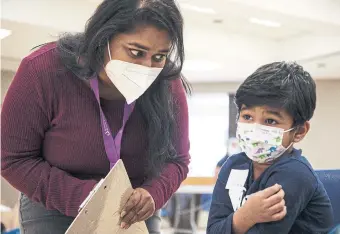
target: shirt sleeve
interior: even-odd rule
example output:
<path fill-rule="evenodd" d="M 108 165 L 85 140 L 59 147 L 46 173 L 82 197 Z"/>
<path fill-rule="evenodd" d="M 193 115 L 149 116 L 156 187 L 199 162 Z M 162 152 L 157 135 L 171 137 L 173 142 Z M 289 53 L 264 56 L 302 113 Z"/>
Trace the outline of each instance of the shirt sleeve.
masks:
<path fill-rule="evenodd" d="M 35 70 L 31 60 L 24 59 L 20 66 L 8 91 L 2 109 L 1 120 L 2 124 L 1 129 L 1 173 L 3 177 L 17 189 L 28 196 L 31 200 L 42 203 L 48 209 L 55 209 L 68 216 L 76 216 L 80 205 L 98 181 L 92 180 L 80 180 L 70 175 L 66 172 L 56 167 L 50 165 L 43 157 L 43 144 L 45 132 L 49 130 L 51 118 L 51 107 L 47 104 L 53 95 L 53 89 L 45 85 L 47 79 L 41 79 Z"/>
<path fill-rule="evenodd" d="M 220 172 L 213 192 L 212 201 L 209 214 L 207 230 L 207 234 L 217 234 L 215 233 L 224 234 L 232 234 L 232 227 L 234 211 L 230 200 L 228 190 L 224 188 L 226 184 L 226 180 L 229 176 L 230 169 L 228 168 L 228 164 L 224 164 Z"/>
<path fill-rule="evenodd" d="M 270 187 L 276 183 L 281 185 L 285 193 L 285 197 L 284 197 L 287 209 L 287 214 L 282 220 L 275 222 L 261 223 L 257 224 L 250 229 L 247 233 L 252 234 L 270 234 L 274 233 L 279 234 L 284 234 L 289 233 L 298 216 L 308 204 L 312 198 L 318 186 L 318 183 L 316 178 L 312 171 L 304 164 L 298 161 L 296 161 L 290 165 L 285 164 L 278 166 L 272 174 L 267 180 L 263 189 Z"/>
<path fill-rule="evenodd" d="M 180 79 L 175 79 L 177 80 L 172 81 L 172 92 L 176 103 L 175 116 L 175 120 L 177 123 L 177 133 L 175 139 L 175 148 L 178 155 L 179 160 L 176 162 L 167 163 L 164 167 L 159 176 L 154 178 L 148 183 L 143 184 L 141 187 L 147 190 L 153 198 L 155 202 L 156 210 L 161 209 L 164 205 L 177 190 L 181 184 L 186 178 L 189 170 L 188 166 L 190 161 L 189 149 L 190 147 L 189 141 L 188 124 L 188 107 L 186 98 L 186 94 L 184 88 Z"/>

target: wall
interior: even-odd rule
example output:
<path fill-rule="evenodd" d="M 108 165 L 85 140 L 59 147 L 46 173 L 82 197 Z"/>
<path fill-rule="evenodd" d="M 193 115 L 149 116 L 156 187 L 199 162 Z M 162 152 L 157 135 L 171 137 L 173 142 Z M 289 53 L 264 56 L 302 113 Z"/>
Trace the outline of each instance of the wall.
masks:
<path fill-rule="evenodd" d="M 317 82 L 317 106 L 314 117 L 311 122 L 311 129 L 305 140 L 299 146 L 304 149 L 304 155 L 308 156 L 312 164 L 316 168 L 334 168 L 340 169 L 340 155 L 339 151 L 336 147 L 339 143 L 339 137 L 340 125 L 339 121 L 340 111 L 340 80 L 335 80 L 331 81 L 323 81 Z"/>
<path fill-rule="evenodd" d="M 314 116 L 311 121 L 311 129 L 304 140 L 298 145 L 295 147 L 303 149 L 303 153 L 309 160 L 315 169 L 340 169 L 340 154 L 336 147 L 339 143 L 339 139 L 340 123 L 339 124 L 340 110 L 339 106 L 340 100 L 340 79 L 338 80 L 320 80 L 316 82 L 317 86 L 317 105 Z M 193 92 L 235 92 L 239 84 L 235 82 L 233 83 L 213 83 L 207 84 L 203 83 L 199 84 L 193 84 Z"/>
<path fill-rule="evenodd" d="M 4 98 L 7 90 L 14 76 L 14 73 L 10 71 L 7 71 L 1 70 L 1 105 L 2 103 Z"/>

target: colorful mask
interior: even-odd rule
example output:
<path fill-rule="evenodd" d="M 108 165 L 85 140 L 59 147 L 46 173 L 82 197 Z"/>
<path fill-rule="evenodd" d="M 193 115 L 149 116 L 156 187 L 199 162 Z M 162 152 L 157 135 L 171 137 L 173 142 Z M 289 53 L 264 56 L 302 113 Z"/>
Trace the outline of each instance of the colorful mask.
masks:
<path fill-rule="evenodd" d="M 239 121 L 237 129 L 237 138 L 239 139 L 239 143 L 242 150 L 250 159 L 259 163 L 264 163 L 272 161 L 281 156 L 292 144 L 286 148 L 282 146 L 283 134 L 292 130 L 293 128 L 286 130 L 280 128 L 262 125 L 260 124 L 240 123 Z"/>

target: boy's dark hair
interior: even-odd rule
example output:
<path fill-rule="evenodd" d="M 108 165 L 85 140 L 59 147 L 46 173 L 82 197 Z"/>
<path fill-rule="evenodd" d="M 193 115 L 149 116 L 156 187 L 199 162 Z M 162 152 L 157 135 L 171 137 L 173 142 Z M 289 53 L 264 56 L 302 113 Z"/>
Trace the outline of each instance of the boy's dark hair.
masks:
<path fill-rule="evenodd" d="M 310 74 L 303 69 L 303 67 L 294 62 L 295 63 L 281 62 L 275 62 L 260 67 L 243 82 L 238 89 L 235 96 L 235 103 L 239 112 L 243 104 L 248 107 L 265 105 L 276 108 L 283 108 L 292 116 L 294 121 L 293 125 L 296 126 L 301 125 L 312 118 L 316 105 L 316 85 Z"/>

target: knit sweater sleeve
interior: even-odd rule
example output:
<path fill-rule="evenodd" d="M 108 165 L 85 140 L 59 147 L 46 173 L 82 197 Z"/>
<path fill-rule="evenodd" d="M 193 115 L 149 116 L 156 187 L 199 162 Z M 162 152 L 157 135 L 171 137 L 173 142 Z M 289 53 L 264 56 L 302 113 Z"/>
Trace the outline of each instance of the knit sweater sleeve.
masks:
<path fill-rule="evenodd" d="M 149 183 L 144 184 L 141 187 L 147 190 L 153 198 L 155 202 L 156 210 L 161 209 L 164 205 L 177 190 L 181 184 L 186 178 L 189 170 L 188 166 L 190 161 L 189 149 L 190 147 L 189 143 L 188 122 L 188 109 L 186 95 L 184 88 L 180 79 L 178 79 L 173 81 L 172 86 L 172 92 L 174 97 L 175 103 L 175 119 L 177 123 L 177 133 L 174 140 L 175 146 L 179 160 L 176 162 L 166 164 L 159 176 L 155 178 Z"/>
<path fill-rule="evenodd" d="M 1 132 L 1 172 L 3 177 L 18 190 L 28 196 L 31 200 L 42 203 L 48 209 L 55 209 L 68 216 L 77 216 L 79 206 L 96 184 L 96 180 L 81 180 L 74 177 L 44 160 L 43 153 L 44 135 L 49 131 L 51 123 L 51 108 L 48 104 L 53 95 L 45 95 L 53 93 L 53 88 L 46 85 L 46 79 L 39 78 L 39 74 L 35 69 L 37 64 L 32 64 L 31 60 L 24 59 L 20 66 L 8 91 L 3 104 L 1 118 L 2 125 Z"/>

